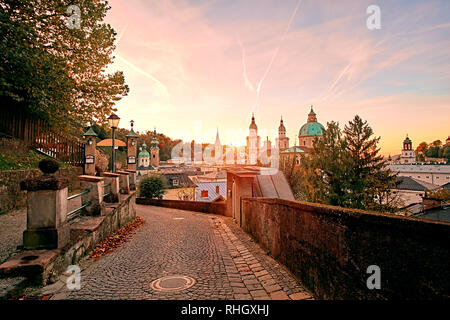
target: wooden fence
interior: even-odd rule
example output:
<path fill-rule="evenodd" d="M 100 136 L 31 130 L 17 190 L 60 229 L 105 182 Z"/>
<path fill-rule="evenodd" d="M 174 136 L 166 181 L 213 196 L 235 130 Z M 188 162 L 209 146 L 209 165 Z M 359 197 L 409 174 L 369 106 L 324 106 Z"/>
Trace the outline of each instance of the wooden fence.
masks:
<path fill-rule="evenodd" d="M 0 117 L 0 132 L 12 137 L 23 140 L 25 144 L 51 157 L 68 163 L 75 166 L 84 166 L 84 154 L 85 146 L 83 142 L 76 138 L 66 134 L 57 131 L 53 129 L 43 120 L 32 117 L 23 111 L 3 111 Z"/>

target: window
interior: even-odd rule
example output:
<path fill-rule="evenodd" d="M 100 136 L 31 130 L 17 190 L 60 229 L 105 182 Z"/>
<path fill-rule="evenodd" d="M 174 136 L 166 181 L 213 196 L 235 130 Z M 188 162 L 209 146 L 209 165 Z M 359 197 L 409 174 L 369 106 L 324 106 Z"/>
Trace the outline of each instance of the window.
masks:
<path fill-rule="evenodd" d="M 220 190 L 219 186 L 216 186 L 216 193 L 218 194 Z"/>
<path fill-rule="evenodd" d="M 202 190 L 201 193 L 201 197 L 204 198 L 208 198 L 208 190 Z"/>
<path fill-rule="evenodd" d="M 178 186 L 179 184 L 179 180 L 177 179 L 173 179 L 172 182 L 173 186 Z"/>

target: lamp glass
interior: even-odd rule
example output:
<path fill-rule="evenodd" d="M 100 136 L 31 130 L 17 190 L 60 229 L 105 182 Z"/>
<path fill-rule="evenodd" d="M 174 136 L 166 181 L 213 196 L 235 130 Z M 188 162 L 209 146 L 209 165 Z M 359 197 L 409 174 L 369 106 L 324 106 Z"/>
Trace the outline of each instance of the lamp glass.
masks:
<path fill-rule="evenodd" d="M 108 116 L 108 123 L 111 129 L 112 128 L 117 128 L 119 123 L 120 119 L 118 116 L 113 113 L 109 118 Z"/>

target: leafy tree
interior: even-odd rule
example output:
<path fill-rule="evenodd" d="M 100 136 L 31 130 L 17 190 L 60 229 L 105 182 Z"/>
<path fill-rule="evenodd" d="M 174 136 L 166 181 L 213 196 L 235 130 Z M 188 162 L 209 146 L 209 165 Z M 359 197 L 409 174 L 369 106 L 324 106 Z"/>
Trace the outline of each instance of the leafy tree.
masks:
<path fill-rule="evenodd" d="M 439 157 L 439 153 L 440 147 L 438 146 L 431 146 L 424 152 L 426 157 L 433 158 L 437 158 Z"/>
<path fill-rule="evenodd" d="M 193 188 L 189 187 L 187 183 L 182 183 L 180 187 L 178 188 L 177 192 L 177 196 L 179 200 L 194 200 Z"/>
<path fill-rule="evenodd" d="M 427 149 L 428 145 L 426 142 L 422 142 L 417 146 L 416 151 L 416 153 L 420 152 L 424 152 Z"/>
<path fill-rule="evenodd" d="M 301 184 L 301 180 L 302 176 L 300 170 L 296 166 L 296 156 L 291 156 L 287 157 L 283 157 L 279 159 L 280 163 L 280 169 L 284 174 L 293 192 L 295 199 L 298 200 L 306 201 L 306 199 L 300 188 Z"/>
<path fill-rule="evenodd" d="M 443 152 L 442 156 L 447 159 L 447 162 L 450 162 L 450 146 L 446 146 L 443 148 Z"/>
<path fill-rule="evenodd" d="M 140 181 L 139 186 L 139 193 L 140 197 L 149 198 L 160 198 L 164 195 L 167 184 L 166 180 L 164 176 L 159 174 L 154 174 L 152 175 L 143 177 Z"/>
<path fill-rule="evenodd" d="M 436 190 L 429 192 L 427 196 L 430 198 L 438 199 L 443 201 L 448 202 L 450 201 L 450 190 L 448 189 L 438 189 L 440 190 Z"/>
<path fill-rule="evenodd" d="M 101 122 L 114 110 L 113 104 L 128 93 L 128 87 L 125 83 L 123 73 L 117 72 L 110 74 L 105 72 L 106 68 L 113 60 L 112 52 L 115 48 L 114 43 L 116 34 L 110 25 L 103 22 L 106 13 L 110 8 L 106 2 L 98 0 L 81 0 L 75 3 L 81 10 L 80 28 L 69 28 L 66 24 L 68 6 L 74 4 L 71 0 L 0 0 L 0 51 L 0 100 L 4 106 L 21 108 L 28 112 L 46 120 L 52 125 L 64 128 L 85 124 L 88 120 L 97 119 Z"/>

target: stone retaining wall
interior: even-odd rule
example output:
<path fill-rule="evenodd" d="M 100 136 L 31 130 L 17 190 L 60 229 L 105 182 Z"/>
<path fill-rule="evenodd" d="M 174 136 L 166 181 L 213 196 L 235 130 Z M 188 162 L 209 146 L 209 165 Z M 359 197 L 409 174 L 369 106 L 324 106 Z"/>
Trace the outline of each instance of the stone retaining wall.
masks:
<path fill-rule="evenodd" d="M 263 198 L 244 198 L 242 202 L 243 206 L 243 229 L 250 234 L 277 259 L 288 267 L 317 298 L 328 299 L 450 299 L 450 275 L 448 271 L 450 259 L 450 223 L 428 221 L 416 218 L 408 218 L 391 215 L 295 201 Z M 381 271 L 381 289 L 367 289 L 367 279 L 372 275 L 367 273 L 367 268 L 371 265 L 378 265 Z"/>
<path fill-rule="evenodd" d="M 217 214 L 221 215 L 225 215 L 226 207 L 226 202 L 211 202 L 193 201 L 175 200 L 159 199 L 137 198 L 136 201 L 137 204 L 150 205 L 171 208 L 192 211 L 207 213 Z"/>
<path fill-rule="evenodd" d="M 102 240 L 133 220 L 136 216 L 135 200 L 136 198 L 134 192 L 128 195 L 122 195 L 119 203 L 115 204 L 109 204 L 102 215 L 97 217 L 87 216 L 78 218 L 70 224 L 70 241 L 68 245 L 61 249 L 47 250 L 25 250 L 17 254 L 0 266 L 0 278 L 20 276 L 25 276 L 28 280 L 28 282 L 37 285 L 46 285 L 55 281 L 60 274 L 64 272 L 69 265 L 75 265 L 80 259 L 86 255 L 99 244 Z"/>
<path fill-rule="evenodd" d="M 26 191 L 20 191 L 20 182 L 26 179 L 40 176 L 43 173 L 38 169 L 28 169 L 26 170 L 16 170 L 0 171 L 0 213 L 16 208 L 25 207 L 26 205 Z M 71 167 L 69 168 L 60 168 L 55 175 L 57 177 L 64 177 L 69 179 L 69 192 L 73 190 L 79 189 L 80 185 L 78 178 L 83 172 L 82 167 Z"/>

